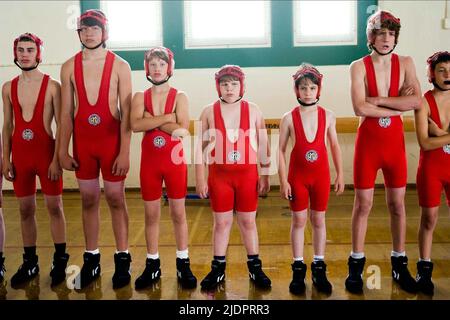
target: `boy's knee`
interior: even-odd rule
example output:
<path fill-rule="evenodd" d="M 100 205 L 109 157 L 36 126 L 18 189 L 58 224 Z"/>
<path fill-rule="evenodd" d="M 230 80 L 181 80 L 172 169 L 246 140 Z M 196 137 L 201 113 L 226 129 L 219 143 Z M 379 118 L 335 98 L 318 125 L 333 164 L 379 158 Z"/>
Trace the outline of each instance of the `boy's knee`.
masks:
<path fill-rule="evenodd" d="M 304 228 L 306 224 L 307 219 L 305 218 L 307 217 L 303 217 L 299 218 L 297 217 L 292 220 L 292 227 L 296 229 L 299 228 Z"/>
<path fill-rule="evenodd" d="M 122 191 L 118 191 L 116 192 L 107 192 L 105 193 L 105 197 L 110 207 L 118 209 L 124 207 L 125 202 L 124 197 L 124 195 Z"/>
<path fill-rule="evenodd" d="M 434 229 L 435 225 L 437 221 L 437 215 L 431 214 L 423 214 L 421 220 L 421 224 L 425 229 L 430 230 Z"/>
<path fill-rule="evenodd" d="M 173 212 L 172 215 L 172 220 L 174 224 L 178 224 L 177 225 L 186 223 L 186 216 L 184 211 L 182 210 L 178 211 L 180 212 Z"/>
<path fill-rule="evenodd" d="M 373 202 L 372 200 L 364 199 L 360 199 L 355 205 L 356 212 L 355 213 L 360 216 L 368 215 L 370 212 L 372 208 Z"/>
<path fill-rule="evenodd" d="M 98 205 L 99 200 L 99 196 L 90 194 L 83 194 L 81 198 L 82 198 L 82 207 L 85 209 L 89 209 L 94 207 Z"/>
<path fill-rule="evenodd" d="M 404 206 L 404 202 L 402 201 L 388 201 L 387 205 L 392 215 L 397 216 L 401 216 L 405 214 Z"/>
<path fill-rule="evenodd" d="M 254 219 L 248 219 L 244 220 L 241 220 L 239 223 L 243 229 L 244 228 L 246 230 L 252 230 L 256 228 L 256 223 Z"/>
<path fill-rule="evenodd" d="M 311 223 L 312 227 L 316 229 L 319 228 L 323 228 L 325 225 L 325 217 L 324 215 L 322 216 L 312 216 L 311 219 Z"/>
<path fill-rule="evenodd" d="M 216 230 L 226 230 L 230 228 L 231 228 L 233 220 L 229 221 L 225 220 L 223 221 L 215 221 L 214 226 Z"/>
<path fill-rule="evenodd" d="M 20 210 L 21 219 L 24 220 L 25 220 L 34 216 L 36 207 L 34 203 L 28 203 L 26 204 L 22 204 L 21 203 L 19 212 Z"/>

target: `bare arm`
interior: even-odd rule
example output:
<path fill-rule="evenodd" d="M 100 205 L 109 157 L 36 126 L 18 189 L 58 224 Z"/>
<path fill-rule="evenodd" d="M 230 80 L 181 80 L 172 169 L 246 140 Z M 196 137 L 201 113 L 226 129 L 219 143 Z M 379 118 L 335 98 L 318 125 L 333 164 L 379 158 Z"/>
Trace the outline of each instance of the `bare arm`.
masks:
<path fill-rule="evenodd" d="M 129 157 L 130 147 L 131 134 L 130 123 L 130 114 L 132 93 L 131 70 L 129 64 L 121 60 L 119 71 L 119 96 L 121 115 L 121 126 L 120 124 L 121 135 L 120 154 Z"/>
<path fill-rule="evenodd" d="M 11 162 L 11 143 L 12 133 L 14 129 L 13 120 L 12 105 L 10 99 L 10 94 L 11 82 L 8 82 L 3 85 L 2 90 L 3 111 L 4 119 L 3 127 L 2 131 L 3 147 L 3 175 L 8 181 L 12 181 L 14 178 L 14 173 L 13 168 Z"/>
<path fill-rule="evenodd" d="M 262 113 L 259 108 L 254 108 L 257 112 L 256 117 L 256 136 L 258 140 L 258 161 L 260 168 L 260 175 L 268 176 L 270 168 L 270 158 L 271 156 L 270 151 L 270 147 L 266 128 L 265 123 Z"/>
<path fill-rule="evenodd" d="M 74 110 L 74 88 L 71 79 L 71 75 L 73 68 L 73 59 L 72 59 L 63 64 L 61 71 L 61 106 L 60 119 L 59 144 L 58 155 L 61 166 L 65 169 L 70 170 L 74 170 L 78 165 L 70 155 L 68 150 L 71 137 L 73 132 Z"/>
<path fill-rule="evenodd" d="M 56 125 L 55 149 L 54 151 L 53 158 L 51 162 L 47 171 L 47 176 L 51 181 L 55 181 L 59 180 L 62 174 L 62 169 L 59 163 L 58 155 L 58 151 L 60 138 L 60 117 L 61 95 L 61 88 L 59 82 L 52 79 L 51 82 L 52 108 L 52 112 Z"/>
<path fill-rule="evenodd" d="M 327 136 L 329 143 L 334 164 L 336 172 L 335 187 L 335 192 L 340 195 L 344 190 L 344 180 L 343 169 L 342 154 L 340 146 L 338 140 L 336 129 L 336 117 L 332 112 L 327 111 L 329 114 L 329 124 L 327 132 Z"/>
<path fill-rule="evenodd" d="M 428 104 L 425 98 L 422 99 L 421 107 L 417 110 L 415 110 L 415 116 L 416 134 L 420 147 L 424 150 L 433 150 L 444 146 L 450 143 L 450 134 L 443 135 L 438 137 L 430 137 L 428 132 L 429 130 L 428 120 L 429 116 L 428 109 Z"/>
<path fill-rule="evenodd" d="M 405 57 L 404 61 L 405 67 L 405 80 L 399 97 L 375 97 L 370 99 L 375 99 L 374 102 L 377 106 L 380 106 L 401 111 L 405 111 L 414 110 L 419 108 L 421 103 L 421 91 L 419 82 L 416 75 L 415 66 L 413 61 L 411 57 Z"/>
<path fill-rule="evenodd" d="M 287 145 L 289 140 L 290 134 L 290 130 L 289 126 L 292 121 L 292 117 L 291 113 L 286 113 L 282 118 L 280 122 L 280 134 L 279 138 L 278 161 L 278 172 L 280 183 L 281 193 L 284 198 L 288 200 L 291 195 L 291 192 L 289 184 L 287 179 L 286 154 Z"/>
<path fill-rule="evenodd" d="M 178 137 L 183 137 L 189 135 L 189 120 L 190 122 L 189 113 L 189 109 L 188 98 L 184 92 L 178 92 L 177 94 L 175 111 L 176 117 L 176 123 L 166 123 L 160 126 L 161 130 L 171 135 L 173 134 Z"/>
<path fill-rule="evenodd" d="M 56 162 L 59 163 L 58 158 L 58 153 L 60 141 L 60 134 L 61 128 L 60 124 L 61 108 L 61 88 L 60 84 L 56 81 L 53 80 L 52 100 L 52 104 L 54 115 L 54 119 L 56 124 L 55 145 L 55 149 L 52 162 Z"/>
<path fill-rule="evenodd" d="M 350 66 L 351 80 L 351 93 L 353 108 L 356 116 L 371 117 L 387 117 L 391 116 L 400 115 L 401 112 L 378 106 L 373 104 L 366 101 L 366 90 L 364 80 L 364 64 L 360 61 L 351 63 L 353 64 Z"/>
<path fill-rule="evenodd" d="M 147 112 L 145 112 L 144 99 L 144 92 L 139 92 L 134 95 L 132 102 L 132 107 L 130 116 L 130 120 L 131 128 L 133 132 L 143 132 L 154 129 L 160 127 L 164 124 L 172 122 L 175 122 L 175 114 L 168 114 L 157 116 L 152 116 Z"/>
<path fill-rule="evenodd" d="M 267 131 L 265 126 L 265 122 L 261 111 L 257 105 L 251 104 L 251 111 L 256 113 L 256 120 L 255 124 L 257 143 L 257 156 L 259 167 L 258 192 L 260 196 L 265 196 L 270 189 L 269 177 L 270 169 L 270 147 L 268 142 Z"/>
<path fill-rule="evenodd" d="M 206 160 L 204 157 L 203 151 L 208 143 L 206 138 L 209 127 L 208 120 L 208 114 L 211 108 L 206 107 L 203 111 L 197 124 L 200 124 L 201 128 L 195 143 L 195 162 L 194 160 L 195 166 L 196 188 L 197 195 L 198 193 L 201 198 L 208 198 L 208 189 L 205 177 L 205 170 Z"/>

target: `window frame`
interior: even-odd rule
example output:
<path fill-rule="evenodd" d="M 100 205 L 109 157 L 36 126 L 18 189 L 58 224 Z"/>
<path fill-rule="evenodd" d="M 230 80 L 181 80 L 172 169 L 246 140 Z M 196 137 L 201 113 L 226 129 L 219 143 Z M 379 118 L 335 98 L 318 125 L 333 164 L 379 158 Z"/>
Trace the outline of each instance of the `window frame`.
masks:
<path fill-rule="evenodd" d="M 210 39 L 205 40 L 195 39 L 189 39 L 189 35 L 191 31 L 191 27 L 189 23 L 188 14 L 184 15 L 184 27 L 183 31 L 185 35 L 184 39 L 185 47 L 188 50 L 208 49 L 227 48 L 252 48 L 250 47 L 258 48 L 271 47 L 271 13 L 270 15 L 271 8 L 270 3 L 266 1 L 262 1 L 264 6 L 265 27 L 267 28 L 264 36 L 263 43 L 257 43 L 261 40 L 255 38 L 246 40 L 237 38 L 234 40 L 230 38 L 229 40 L 229 44 L 219 44 Z M 192 10 L 192 8 L 187 1 L 183 1 L 183 8 L 184 12 Z M 191 45 L 188 41 L 192 41 Z M 243 42 L 250 41 L 246 43 Z"/>
<path fill-rule="evenodd" d="M 125 46 L 125 45 L 122 47 L 116 44 L 120 41 L 118 41 L 113 45 L 111 45 L 111 41 L 109 41 L 110 46 L 111 50 L 116 51 L 134 51 L 145 50 L 145 47 L 144 47 L 138 46 L 140 47 Z M 160 21 L 160 30 L 161 32 L 160 37 L 161 35 L 160 43 L 156 45 L 162 45 L 163 41 L 163 36 L 162 32 L 163 28 L 162 17 L 162 14 L 159 23 Z M 99 6 L 102 11 L 106 10 L 103 7 L 102 9 L 101 2 L 103 1 L 99 1 Z M 161 14 L 162 12 L 162 2 L 164 1 L 161 1 Z"/>
<path fill-rule="evenodd" d="M 292 0 L 293 10 L 293 38 L 294 46 L 297 47 L 323 46 L 328 46 L 337 45 L 341 46 L 348 45 L 357 45 L 358 31 L 358 21 L 357 2 L 351 0 L 348 2 L 352 2 L 354 6 L 354 12 L 352 12 L 353 23 L 352 26 L 352 33 L 355 32 L 355 38 L 352 40 L 339 40 L 333 41 L 321 39 L 314 40 L 308 41 L 303 41 L 303 43 L 300 39 L 300 32 L 295 27 L 295 21 L 298 14 L 299 4 Z"/>
<path fill-rule="evenodd" d="M 236 64 L 242 67 L 271 67 L 296 66 L 303 62 L 308 62 L 318 66 L 325 65 L 348 65 L 353 61 L 360 58 L 368 53 L 365 33 L 367 18 L 373 13 L 367 9 L 378 5 L 378 0 L 357 0 L 357 45 L 310 46 L 294 47 L 293 34 L 293 1 L 271 1 L 271 32 L 272 46 L 268 48 L 264 47 L 250 48 L 187 49 L 184 46 L 184 32 L 183 1 L 176 1 L 162 1 L 163 45 L 174 52 L 177 69 L 212 68 L 216 68 L 226 64 Z M 143 70 L 143 59 L 145 50 L 114 50 L 114 52 L 129 62 L 132 70 Z M 80 0 L 81 13 L 88 9 L 100 9 L 100 0 Z"/>

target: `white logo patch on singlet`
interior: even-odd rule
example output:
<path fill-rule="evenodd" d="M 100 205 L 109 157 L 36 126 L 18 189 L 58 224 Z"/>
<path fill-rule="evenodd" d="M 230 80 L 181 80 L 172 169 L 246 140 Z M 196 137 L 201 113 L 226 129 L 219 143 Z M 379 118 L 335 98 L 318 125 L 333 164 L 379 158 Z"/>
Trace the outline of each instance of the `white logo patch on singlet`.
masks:
<path fill-rule="evenodd" d="M 93 126 L 96 126 L 100 124 L 101 120 L 100 116 L 96 114 L 91 114 L 88 119 L 89 124 Z"/>
<path fill-rule="evenodd" d="M 228 154 L 228 160 L 231 162 L 237 162 L 241 159 L 241 155 L 239 151 L 230 151 Z"/>
<path fill-rule="evenodd" d="M 391 124 L 391 118 L 389 117 L 381 117 L 378 122 L 380 127 L 385 128 L 389 127 Z"/>
<path fill-rule="evenodd" d="M 449 154 L 450 154 L 450 144 L 446 144 L 448 145 L 443 146 L 443 149 L 444 153 Z"/>
<path fill-rule="evenodd" d="M 156 136 L 153 140 L 153 142 L 154 146 L 158 148 L 162 148 L 166 143 L 165 138 L 161 136 Z"/>
<path fill-rule="evenodd" d="M 22 134 L 22 138 L 27 141 L 29 141 L 33 139 L 34 137 L 34 132 L 30 129 L 27 129 L 23 130 Z"/>
<path fill-rule="evenodd" d="M 314 150 L 310 150 L 308 151 L 307 151 L 305 155 L 305 159 L 309 162 L 313 163 L 313 162 L 317 161 L 318 157 L 318 153 Z"/>

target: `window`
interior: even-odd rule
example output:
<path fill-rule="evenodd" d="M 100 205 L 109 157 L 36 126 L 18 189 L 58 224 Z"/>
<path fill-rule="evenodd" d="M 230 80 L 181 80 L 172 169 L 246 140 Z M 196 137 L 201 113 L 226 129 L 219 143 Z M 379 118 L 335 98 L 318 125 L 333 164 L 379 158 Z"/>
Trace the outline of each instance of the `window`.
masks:
<path fill-rule="evenodd" d="M 311 31 L 300 27 L 301 15 L 300 5 L 305 1 L 280 0 L 262 1 L 214 1 L 213 6 L 199 14 L 195 12 L 195 5 L 207 6 L 213 1 L 183 1 L 179 0 L 161 1 L 134 1 L 116 1 L 80 0 L 81 11 L 98 8 L 105 9 L 105 3 L 121 7 L 116 15 L 108 9 L 105 12 L 111 24 L 117 24 L 120 31 L 127 29 L 119 49 L 113 33 L 106 45 L 117 54 L 130 63 L 132 70 L 143 70 L 143 57 L 145 50 L 155 45 L 162 45 L 171 49 L 175 55 L 177 69 L 204 68 L 217 68 L 226 63 L 239 65 L 243 67 L 262 67 L 295 66 L 302 61 L 307 61 L 316 65 L 347 65 L 367 53 L 365 29 L 367 18 L 378 4 L 378 0 L 338 1 L 318 1 L 313 3 L 313 9 L 307 9 L 306 17 L 314 17 L 313 22 L 302 19 L 306 26 L 319 26 L 320 34 L 314 34 L 315 30 Z M 139 43 L 123 46 L 129 39 L 132 34 Z M 220 31 L 212 27 L 225 27 L 225 32 Z M 153 43 L 147 39 L 151 36 L 156 39 Z M 350 25 L 345 25 L 346 21 L 351 21 Z M 126 9 L 133 12 L 125 14 Z M 236 22 L 229 19 L 236 17 Z M 148 9 L 154 5 L 156 9 Z M 330 13 L 332 18 L 326 18 Z M 226 11 L 233 8 L 233 12 Z"/>
<path fill-rule="evenodd" d="M 162 24 L 161 1 L 100 1 L 100 9 L 105 12 L 109 23 L 109 33 L 108 48 L 126 50 L 141 49 L 147 49 L 154 46 L 162 45 Z"/>
<path fill-rule="evenodd" d="M 357 5 L 356 1 L 293 1 L 294 23 L 294 46 L 339 45 L 353 45 L 357 43 Z"/>
<path fill-rule="evenodd" d="M 186 49 L 205 48 L 254 47 L 271 47 L 270 1 L 184 1 L 185 23 L 185 45 Z"/>

